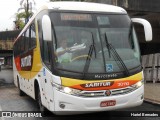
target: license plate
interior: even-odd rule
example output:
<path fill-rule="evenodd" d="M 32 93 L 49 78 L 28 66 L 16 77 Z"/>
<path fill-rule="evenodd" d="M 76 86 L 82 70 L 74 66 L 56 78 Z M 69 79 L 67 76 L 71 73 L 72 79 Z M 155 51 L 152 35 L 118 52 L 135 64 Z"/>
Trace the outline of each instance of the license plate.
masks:
<path fill-rule="evenodd" d="M 102 107 L 115 106 L 116 104 L 116 100 L 111 100 L 107 101 L 103 101 L 100 103 L 100 107 Z"/>

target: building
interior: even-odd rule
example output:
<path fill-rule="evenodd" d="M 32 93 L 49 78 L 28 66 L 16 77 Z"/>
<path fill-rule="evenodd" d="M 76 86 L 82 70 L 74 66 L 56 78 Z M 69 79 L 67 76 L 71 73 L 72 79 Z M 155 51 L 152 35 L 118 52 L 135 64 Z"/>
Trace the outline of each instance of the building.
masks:
<path fill-rule="evenodd" d="M 12 55 L 13 51 L 13 43 L 15 39 L 18 35 L 20 32 L 20 30 L 16 30 L 14 31 L 4 31 L 0 32 L 0 58 L 4 58 L 4 64 L 7 65 L 12 65 L 12 59 L 13 53 Z"/>

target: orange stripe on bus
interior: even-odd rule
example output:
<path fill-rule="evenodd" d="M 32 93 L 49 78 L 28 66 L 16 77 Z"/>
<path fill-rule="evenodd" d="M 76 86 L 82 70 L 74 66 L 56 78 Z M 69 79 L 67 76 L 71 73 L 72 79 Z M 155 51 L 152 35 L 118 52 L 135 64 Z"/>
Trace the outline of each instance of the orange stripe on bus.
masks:
<path fill-rule="evenodd" d="M 69 86 L 72 88 L 82 90 L 92 91 L 101 90 L 105 90 L 116 89 L 123 88 L 133 85 L 139 81 L 140 80 L 119 80 L 115 81 L 112 82 L 114 82 L 113 85 L 109 86 L 94 86 L 96 87 L 92 86 L 89 84 L 95 84 L 93 83 L 89 83 L 85 84 L 88 85 L 88 87 L 82 87 L 82 84 L 77 85 L 73 86 Z M 89 85 L 91 86 L 90 88 Z"/>

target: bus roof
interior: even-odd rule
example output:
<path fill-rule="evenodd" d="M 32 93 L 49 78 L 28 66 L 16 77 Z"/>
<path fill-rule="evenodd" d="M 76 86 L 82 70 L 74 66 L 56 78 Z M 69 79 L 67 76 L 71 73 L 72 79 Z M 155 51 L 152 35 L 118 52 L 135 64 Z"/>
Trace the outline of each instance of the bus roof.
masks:
<path fill-rule="evenodd" d="M 123 8 L 111 5 L 98 3 L 86 2 L 69 2 L 66 1 L 62 2 L 50 2 L 45 5 L 49 8 L 48 9 L 62 10 L 66 10 L 81 11 L 87 11 L 102 12 L 113 12 L 122 13 L 126 13 L 126 12 Z"/>
<path fill-rule="evenodd" d="M 21 35 L 30 24 L 36 16 L 37 14 L 43 10 L 51 9 L 52 10 L 61 10 L 76 11 L 81 11 L 96 12 L 105 12 L 114 13 L 127 14 L 126 10 L 123 9 L 123 8 L 116 6 L 105 4 L 98 3 L 86 2 L 74 2 L 64 1 L 62 2 L 49 2 L 43 5 L 31 18 L 27 24 L 18 36 L 17 38 Z M 13 42 L 15 43 L 17 40 L 17 39 Z"/>

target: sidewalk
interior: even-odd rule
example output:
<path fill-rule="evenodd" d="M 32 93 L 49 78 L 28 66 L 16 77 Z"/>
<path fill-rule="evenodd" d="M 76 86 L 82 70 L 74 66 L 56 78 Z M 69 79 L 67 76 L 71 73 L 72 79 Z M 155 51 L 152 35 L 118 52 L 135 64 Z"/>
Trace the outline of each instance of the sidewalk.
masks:
<path fill-rule="evenodd" d="M 144 88 L 144 97 L 146 102 L 149 102 L 155 104 L 159 104 L 160 106 L 160 83 L 145 83 Z"/>
<path fill-rule="evenodd" d="M 13 84 L 13 71 L 12 67 L 8 66 L 2 66 L 0 73 L 0 87 L 2 85 Z"/>

